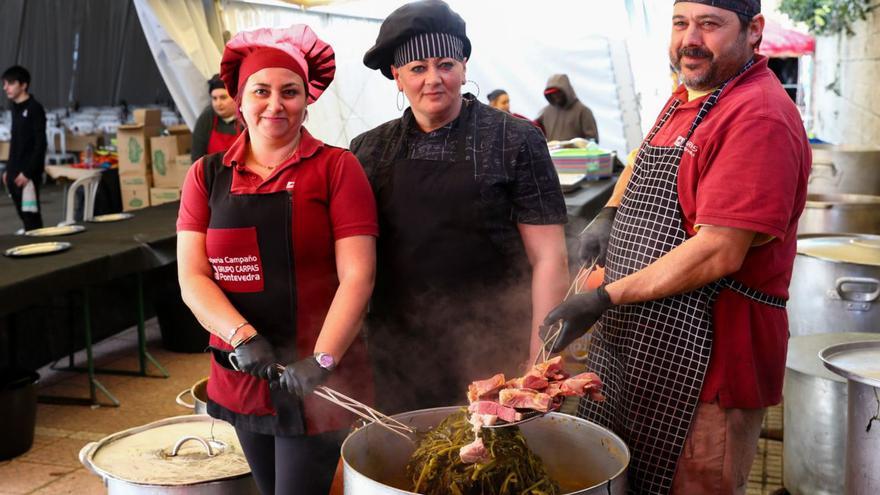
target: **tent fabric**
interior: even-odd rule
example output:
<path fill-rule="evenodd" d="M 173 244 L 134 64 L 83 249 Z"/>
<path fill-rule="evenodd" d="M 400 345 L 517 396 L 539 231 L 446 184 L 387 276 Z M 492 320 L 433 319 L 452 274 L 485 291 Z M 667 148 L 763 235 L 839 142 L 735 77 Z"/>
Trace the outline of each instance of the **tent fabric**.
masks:
<path fill-rule="evenodd" d="M 188 126 L 192 129 L 199 115 L 209 102 L 209 96 L 206 87 L 207 80 L 219 70 L 220 52 L 209 32 L 201 0 L 133 0 L 142 30 L 167 88 L 173 98 L 179 112 Z"/>
<path fill-rule="evenodd" d="M 787 29 L 772 21 L 767 20 L 765 26 L 759 52 L 769 57 L 798 57 L 804 55 L 815 53 L 815 38 L 811 36 L 792 29 Z"/>

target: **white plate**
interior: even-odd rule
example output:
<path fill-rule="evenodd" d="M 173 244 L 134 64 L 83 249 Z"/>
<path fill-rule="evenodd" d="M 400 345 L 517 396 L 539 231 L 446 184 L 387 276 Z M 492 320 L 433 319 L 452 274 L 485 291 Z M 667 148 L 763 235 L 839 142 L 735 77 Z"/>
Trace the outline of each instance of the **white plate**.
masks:
<path fill-rule="evenodd" d="M 112 222 L 130 219 L 134 217 L 134 214 L 130 213 L 114 213 L 112 214 L 108 214 L 96 216 L 88 221 L 98 223 Z"/>
<path fill-rule="evenodd" d="M 40 228 L 25 232 L 25 236 L 38 237 L 61 236 L 74 234 L 85 231 L 85 227 L 80 225 L 69 225 L 67 226 L 60 226 Z"/>
<path fill-rule="evenodd" d="M 71 243 L 67 242 L 43 242 L 41 243 L 36 243 L 16 246 L 8 249 L 4 252 L 5 255 L 11 257 L 24 257 L 41 255 L 65 251 L 71 247 Z"/>

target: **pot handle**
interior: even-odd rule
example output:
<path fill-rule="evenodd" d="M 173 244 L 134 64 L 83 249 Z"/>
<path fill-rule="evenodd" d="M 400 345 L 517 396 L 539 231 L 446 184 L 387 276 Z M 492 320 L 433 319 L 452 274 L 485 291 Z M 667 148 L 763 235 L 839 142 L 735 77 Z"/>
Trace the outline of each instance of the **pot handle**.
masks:
<path fill-rule="evenodd" d="M 834 163 L 830 161 L 828 162 L 813 162 L 811 172 L 809 176 L 808 182 L 811 182 L 815 179 L 824 179 L 831 180 L 835 184 L 839 184 L 842 177 Z M 818 173 L 818 167 L 824 167 L 830 171 L 826 173 Z"/>
<path fill-rule="evenodd" d="M 805 204 L 805 208 L 818 209 L 830 209 L 834 206 L 832 202 L 818 201 L 811 201 L 807 200 Z"/>
<path fill-rule="evenodd" d="M 880 293 L 880 280 L 872 278 L 858 277 L 840 277 L 835 282 L 835 290 L 841 300 L 852 302 L 860 302 L 864 303 L 876 301 Z M 843 286 L 848 284 L 873 285 L 874 289 L 870 292 L 857 290 L 845 290 Z"/>
<path fill-rule="evenodd" d="M 191 409 L 195 409 L 195 403 L 188 403 L 183 400 L 183 396 L 189 392 L 192 399 L 192 389 L 185 389 L 176 396 L 175 402 L 179 405 L 186 408 Z"/>
<path fill-rule="evenodd" d="M 198 436 L 189 435 L 181 438 L 175 443 L 170 454 L 168 454 L 172 457 L 177 456 L 181 447 L 188 441 L 195 441 L 201 444 L 206 450 L 209 457 L 213 457 L 215 453 L 211 446 L 209 442 Z"/>
<path fill-rule="evenodd" d="M 96 442 L 90 442 L 83 446 L 80 450 L 78 456 L 80 463 L 87 469 L 93 473 L 103 478 L 103 475 L 95 470 L 93 465 L 88 457 L 94 450 L 98 443 Z"/>

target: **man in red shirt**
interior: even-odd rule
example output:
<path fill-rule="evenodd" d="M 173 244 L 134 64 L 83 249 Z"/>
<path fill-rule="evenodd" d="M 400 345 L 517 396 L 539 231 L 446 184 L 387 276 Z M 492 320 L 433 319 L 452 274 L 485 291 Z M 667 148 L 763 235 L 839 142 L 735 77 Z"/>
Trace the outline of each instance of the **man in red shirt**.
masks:
<path fill-rule="evenodd" d="M 641 148 L 635 164 L 624 172 L 608 205 L 581 235 L 581 259 L 605 267 L 604 286 L 572 297 L 549 313 L 546 324 L 563 323 L 553 350 L 562 349 L 596 323 L 588 366 L 606 381 L 606 403 L 582 402 L 579 414 L 615 430 L 631 447 L 630 484 L 637 493 L 744 494 L 765 408 L 780 402 L 788 334 L 785 306 L 795 253 L 797 221 L 804 207 L 811 158 L 809 145 L 797 110 L 767 66 L 766 58 L 755 54 L 764 26 L 759 0 L 675 0 L 670 57 L 684 84 L 675 91 Z"/>

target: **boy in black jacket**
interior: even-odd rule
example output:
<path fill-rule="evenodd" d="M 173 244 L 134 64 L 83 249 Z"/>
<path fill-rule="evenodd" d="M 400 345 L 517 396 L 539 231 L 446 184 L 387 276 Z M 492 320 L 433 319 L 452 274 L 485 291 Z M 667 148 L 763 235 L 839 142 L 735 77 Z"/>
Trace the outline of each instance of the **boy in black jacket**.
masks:
<path fill-rule="evenodd" d="M 2 74 L 3 88 L 7 96 L 12 102 L 12 125 L 9 157 L 6 170 L 2 178 L 12 198 L 19 216 L 23 222 L 25 231 L 43 227 L 39 207 L 39 187 L 42 177 L 47 146 L 46 129 L 46 118 L 44 108 L 34 97 L 29 94 L 30 74 L 26 69 L 20 66 L 12 66 Z M 33 195 L 26 193 L 33 186 Z"/>

